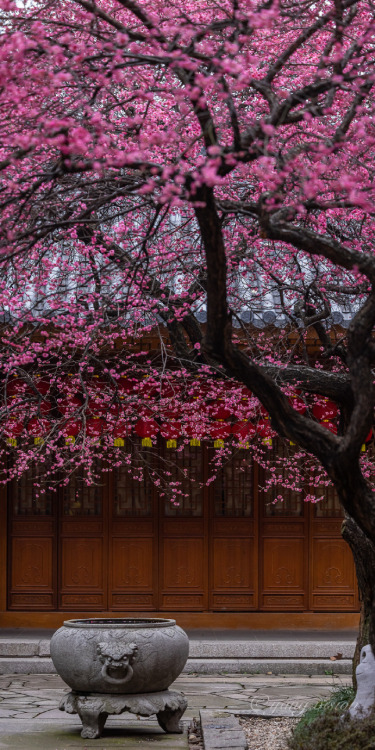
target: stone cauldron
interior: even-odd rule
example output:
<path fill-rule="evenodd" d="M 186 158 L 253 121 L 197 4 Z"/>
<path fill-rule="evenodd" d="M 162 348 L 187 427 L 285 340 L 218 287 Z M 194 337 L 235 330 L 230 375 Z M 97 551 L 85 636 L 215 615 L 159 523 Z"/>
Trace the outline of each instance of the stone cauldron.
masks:
<path fill-rule="evenodd" d="M 189 643 L 186 633 L 172 619 L 146 618 L 118 618 L 102 619 L 97 618 L 65 621 L 63 626 L 54 633 L 51 642 L 51 657 L 57 672 L 68 685 L 77 693 L 121 694 L 122 695 L 152 693 L 166 690 L 182 671 L 188 657 Z"/>

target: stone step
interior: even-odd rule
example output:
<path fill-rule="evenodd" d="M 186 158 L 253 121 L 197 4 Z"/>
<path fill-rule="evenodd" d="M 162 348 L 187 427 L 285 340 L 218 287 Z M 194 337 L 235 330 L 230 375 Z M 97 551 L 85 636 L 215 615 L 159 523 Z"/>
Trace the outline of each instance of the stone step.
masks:
<path fill-rule="evenodd" d="M 326 659 L 264 659 L 224 659 L 188 659 L 184 672 L 198 674 L 270 674 L 277 675 L 294 674 L 307 675 L 351 674 L 352 668 L 352 659 L 341 659 L 334 662 Z"/>
<path fill-rule="evenodd" d="M 235 674 L 264 674 L 271 673 L 275 675 L 286 674 L 320 675 L 329 674 L 350 674 L 352 666 L 351 660 L 343 659 L 332 662 L 326 659 L 244 659 L 231 659 L 227 658 L 219 659 L 193 659 L 189 658 L 183 672 L 190 674 L 216 674 L 220 673 Z M 48 657 L 32 656 L 4 657 L 0 657 L 0 674 L 49 674 L 55 672 L 52 660 Z"/>
<path fill-rule="evenodd" d="M 251 640 L 247 641 L 225 640 L 190 640 L 189 655 L 191 659 L 314 659 L 320 660 L 338 656 L 338 659 L 351 659 L 353 655 L 355 644 L 354 640 L 343 640 L 325 641 L 321 640 L 301 641 L 278 640 L 274 641 L 266 640 L 261 641 Z M 0 638 L 0 658 L 35 657 L 50 657 L 50 639 L 20 639 Z"/>
<path fill-rule="evenodd" d="M 184 671 L 188 673 L 211 674 L 220 673 L 265 674 L 269 672 L 276 674 L 351 674 L 351 660 L 354 652 L 355 642 L 354 634 L 319 634 L 314 637 L 314 632 L 293 640 L 292 634 L 274 633 L 274 639 L 270 635 L 262 637 L 251 630 L 246 639 L 246 632 L 236 635 L 236 631 L 232 631 L 227 635 L 220 634 L 215 638 L 214 634 L 200 638 L 195 633 L 190 641 L 190 655 Z M 50 635 L 53 631 L 45 631 L 45 635 L 19 632 L 13 637 L 6 630 L 2 636 L 0 630 L 0 674 L 15 673 L 19 674 L 32 673 L 48 674 L 55 672 L 50 657 Z"/>

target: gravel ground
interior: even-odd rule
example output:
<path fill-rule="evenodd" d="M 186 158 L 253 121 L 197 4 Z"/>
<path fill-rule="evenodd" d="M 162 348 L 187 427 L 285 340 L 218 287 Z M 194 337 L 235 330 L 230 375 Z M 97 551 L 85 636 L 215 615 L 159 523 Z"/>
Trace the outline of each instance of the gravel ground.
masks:
<path fill-rule="evenodd" d="M 297 723 L 299 719 L 287 718 L 272 718 L 272 719 L 256 717 L 247 717 L 245 718 L 240 718 L 240 722 L 247 738 L 249 750 L 286 750 L 287 746 L 286 741 L 292 729 Z"/>

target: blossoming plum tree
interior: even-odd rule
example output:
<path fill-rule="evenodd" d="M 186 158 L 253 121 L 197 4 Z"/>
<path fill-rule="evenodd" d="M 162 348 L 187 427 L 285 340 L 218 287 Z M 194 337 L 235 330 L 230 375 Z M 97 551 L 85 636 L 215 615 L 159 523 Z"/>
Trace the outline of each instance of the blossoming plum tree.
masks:
<path fill-rule="evenodd" d="M 262 439 L 273 429 L 305 456 L 318 484 L 322 473 L 333 483 L 348 517 L 345 532 L 354 550 L 367 621 L 374 606 L 375 499 L 371 463 L 360 451 L 373 425 L 375 341 L 374 166 L 375 129 L 373 96 L 375 15 L 371 0 L 184 0 L 41 0 L 37 3 L 0 0 L 2 36 L 0 49 L 1 207 L 1 364 L 3 376 L 2 433 L 11 443 L 19 442 L 9 474 L 22 471 L 35 456 L 68 474 L 76 464 L 105 454 L 109 462 L 123 460 L 113 445 L 134 428 L 150 441 L 156 428 L 155 415 L 165 419 L 164 435 L 173 440 L 173 428 L 187 440 L 203 437 L 213 421 L 237 420 L 237 438 L 251 442 L 259 460 L 267 461 Z M 267 335 L 251 325 L 252 316 L 268 307 L 278 310 L 278 324 Z M 161 341 L 157 358 L 142 350 L 146 335 L 158 329 Z M 347 329 L 328 330 L 345 315 L 350 321 Z M 32 448 L 21 440 L 26 433 L 37 438 Z M 253 439 L 249 420 L 259 424 Z M 318 340 L 319 357 L 310 343 Z M 202 409 L 202 392 L 210 408 Z"/>

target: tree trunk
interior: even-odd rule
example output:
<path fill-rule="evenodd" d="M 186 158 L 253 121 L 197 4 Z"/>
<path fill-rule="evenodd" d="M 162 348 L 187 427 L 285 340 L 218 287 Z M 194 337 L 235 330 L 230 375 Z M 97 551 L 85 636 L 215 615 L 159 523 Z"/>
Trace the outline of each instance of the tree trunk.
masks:
<path fill-rule="evenodd" d="M 375 546 L 365 535 L 353 519 L 347 515 L 342 526 L 342 536 L 351 548 L 355 564 L 361 606 L 359 631 L 355 650 L 353 658 L 353 668 L 352 672 L 353 686 L 356 690 L 356 668 L 359 662 L 361 650 L 364 645 L 370 643 L 375 654 L 375 629 L 374 625 L 375 605 Z"/>

